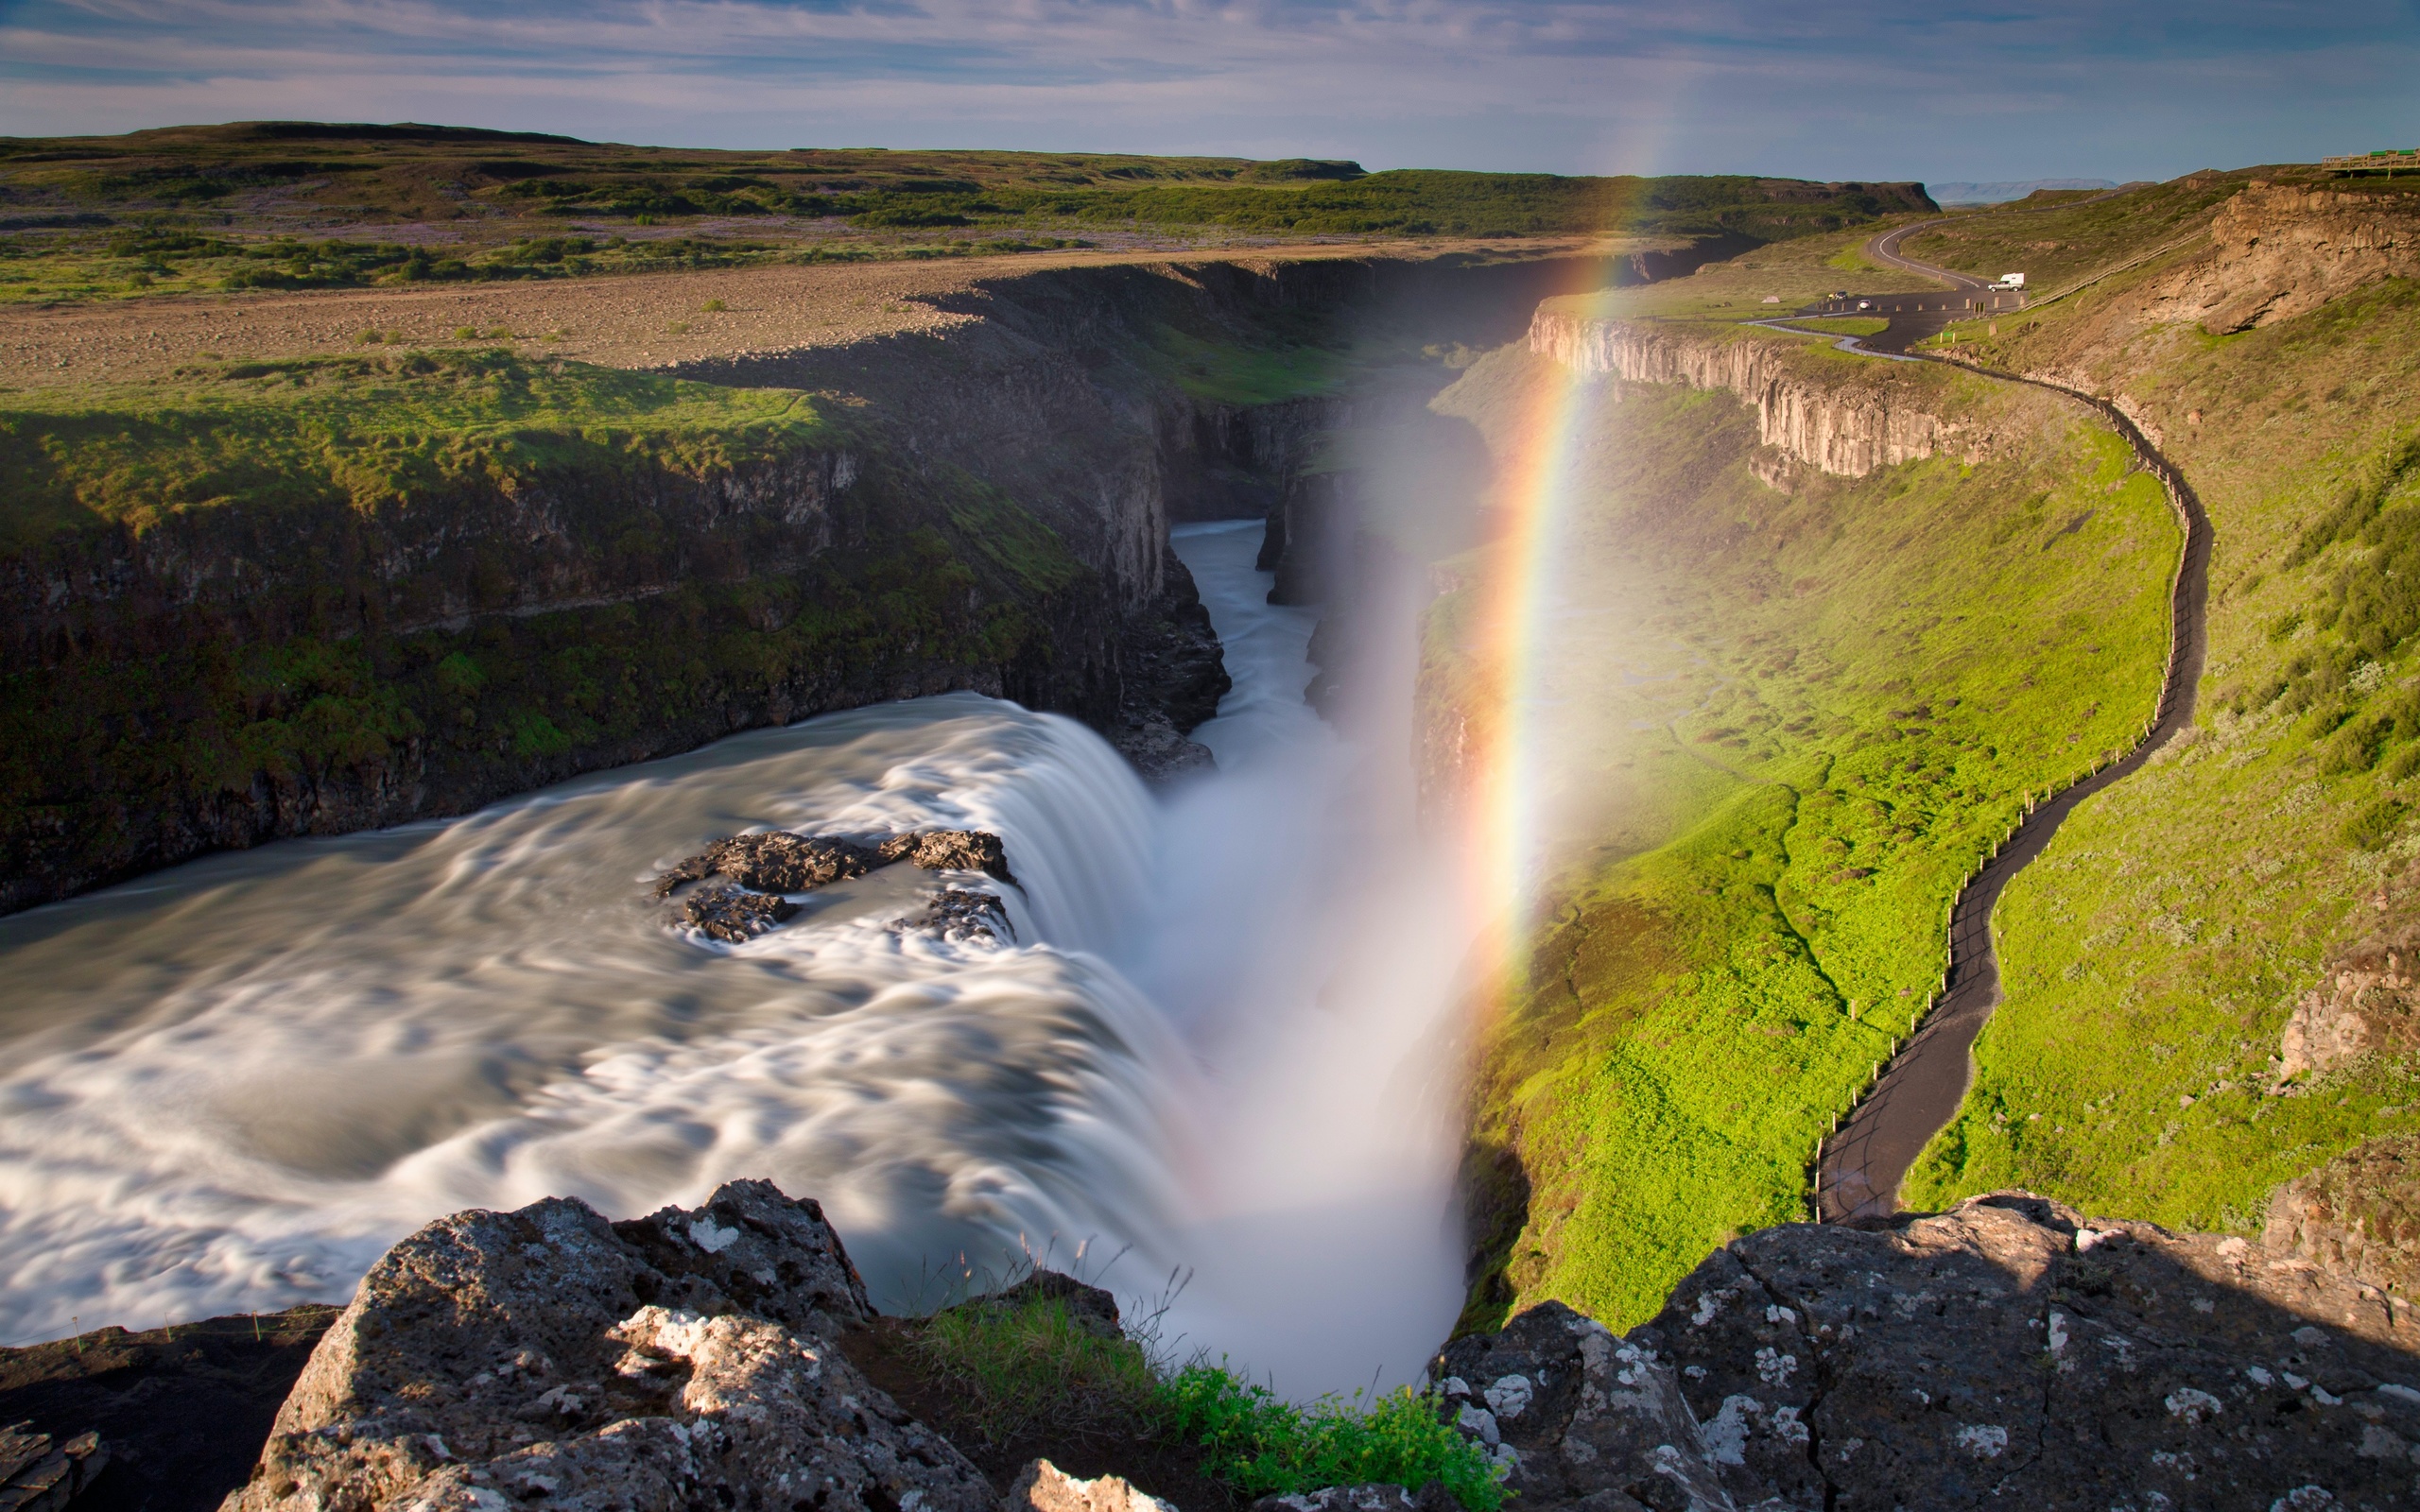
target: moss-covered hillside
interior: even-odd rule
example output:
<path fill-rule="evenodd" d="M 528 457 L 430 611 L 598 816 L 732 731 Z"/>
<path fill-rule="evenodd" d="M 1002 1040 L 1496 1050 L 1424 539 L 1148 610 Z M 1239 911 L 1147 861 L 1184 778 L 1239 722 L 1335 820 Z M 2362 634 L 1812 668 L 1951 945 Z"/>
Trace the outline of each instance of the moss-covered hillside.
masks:
<path fill-rule="evenodd" d="M 2166 648 L 2165 588 L 2177 533 L 2152 484 L 2078 408 L 1972 473 L 1934 460 L 1772 495 L 1747 475 L 1758 450 L 1747 416 L 1726 396 L 1625 383 L 1621 405 L 1597 414 L 1591 518 L 1621 523 L 1601 597 L 1568 631 L 1597 638 L 1566 696 L 1608 710 L 1586 733 L 1565 881 L 1552 892 L 1529 980 L 1487 1041 L 1472 1171 L 1494 1265 L 1471 1318 L 1548 1294 L 1633 1318 L 1731 1228 L 1800 1216 L 1813 1144 L 1939 971 L 1944 905 L 2020 799 L 2141 727 Z M 2204 174 L 2097 201 L 1962 215 L 1906 249 L 1976 274 L 2025 268 L 2041 296 L 2028 311 L 1954 326 L 1933 347 L 1981 369 L 2037 374 L 2114 397 L 2192 481 L 2214 524 L 2208 660 L 2197 724 L 2142 771 L 2086 802 L 2007 891 L 1995 921 L 2007 998 L 1977 1046 L 1975 1089 L 1900 1194 L 1915 1209 L 2009 1185 L 2177 1227 L 2258 1231 L 2279 1188 L 2326 1165 L 2283 1242 L 2312 1243 L 2312 1225 L 2386 1222 L 2368 1242 L 2409 1250 L 2400 1149 L 2420 1106 L 2420 1007 L 2410 970 L 2420 935 L 2420 194 L 2298 170 Z M 1847 237 L 1763 249 L 1687 281 L 1602 296 L 1585 311 L 1725 342 L 1722 324 L 1820 280 L 1873 281 Z M 1454 666 L 1452 599 L 1432 627 L 1431 670 Z M 1502 353 L 1473 375 L 1508 383 L 1530 359 Z M 1945 404 L 1979 391 L 1945 372 Z"/>
<path fill-rule="evenodd" d="M 1977 465 L 1936 456 L 1842 479 L 1790 466 L 1757 441 L 1754 415 L 1729 394 L 1654 384 L 1597 387 L 1563 557 L 1569 610 L 1555 614 L 1547 698 L 1561 734 L 1549 822 L 1567 839 L 1527 978 L 1486 1035 L 1476 1104 L 1473 1187 L 1480 1195 L 1488 1267 L 1466 1322 L 1483 1323 L 1514 1305 L 1558 1297 L 1617 1327 L 1654 1313 L 1676 1280 L 1734 1233 L 1803 1216 L 1812 1148 L 1925 1004 L 1943 968 L 1943 914 L 1965 874 L 2036 794 L 2137 730 L 2157 696 L 2178 532 L 2163 494 L 2104 425 L 2053 398 L 1937 369 L 1914 370 L 1901 398 L 1998 438 Z M 1561 369 L 1515 348 L 1491 355 L 1438 402 L 1514 446 L 1535 386 L 1567 382 Z M 1856 400 L 1871 366 L 1806 337 L 1709 335 L 1786 344 L 1792 380 Z M 1442 599 L 1430 620 L 1431 696 L 1457 677 L 1468 591 Z"/>
<path fill-rule="evenodd" d="M 2411 1003 L 2391 987 L 2356 1004 L 2367 1038 L 2347 1055 L 2288 1060 L 2286 1033 L 2307 997 L 2332 998 L 2337 967 L 2411 934 L 2420 805 L 2420 198 L 2378 180 L 2293 183 L 2256 172 L 2142 192 L 2153 205 L 2188 196 L 2206 204 L 2204 239 L 2010 321 L 1953 329 L 1948 339 L 1979 361 L 2063 371 L 2125 398 L 2195 482 L 2215 524 L 2208 672 L 2193 737 L 2074 816 L 2044 859 L 2012 885 L 1997 921 L 2009 999 L 1978 1045 L 1975 1092 L 1911 1179 L 1909 1201 L 1929 1207 L 1966 1193 L 2018 1183 L 2090 1207 L 2189 1227 L 2257 1230 L 2276 1186 L 2373 1138 L 2414 1128 L 2420 1070 L 2409 1057 Z M 2116 264 L 2172 241 L 2118 232 L 2079 210 L 2028 217 L 2031 238 L 2089 246 Z"/>

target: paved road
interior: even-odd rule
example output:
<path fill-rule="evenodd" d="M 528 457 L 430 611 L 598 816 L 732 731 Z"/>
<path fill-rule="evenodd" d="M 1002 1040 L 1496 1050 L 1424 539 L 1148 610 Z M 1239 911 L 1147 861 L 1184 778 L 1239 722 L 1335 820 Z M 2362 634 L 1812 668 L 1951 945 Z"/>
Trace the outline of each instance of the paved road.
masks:
<path fill-rule="evenodd" d="M 2123 758 L 2042 803 L 1959 895 L 1950 913 L 1948 982 L 1943 996 L 1838 1131 L 1822 1144 L 1817 1159 L 1815 1210 L 1823 1222 L 1884 1215 L 1896 1210 L 1899 1183 L 1926 1144 L 1955 1115 L 1972 1083 L 1972 1045 L 2003 997 L 1991 922 L 1993 913 L 2010 880 L 2042 852 L 2066 816 L 2084 799 L 2133 774 L 2165 743 L 2191 723 L 2204 658 L 2207 574 L 2212 534 L 2205 511 L 2180 472 L 2107 400 L 2055 384 L 1977 369 L 1968 369 L 2060 392 L 2093 407 L 2123 436 L 2142 465 L 2163 482 L 2183 526 L 2186 541 L 2171 597 L 2170 652 L 2152 730 Z M 1912 226 L 1870 242 L 1868 251 L 1903 267 L 1949 281 L 1964 277 L 1901 257 L 1894 239 Z"/>
<path fill-rule="evenodd" d="M 1864 346 L 1872 352 L 1897 353 L 1936 334 L 1953 320 L 1988 313 L 2014 312 L 2023 307 L 2023 292 L 1999 288 L 1987 281 L 1916 261 L 1898 250 L 1903 240 L 1911 233 L 1945 222 L 1944 217 L 1902 226 L 1875 235 L 1864 245 L 1863 253 L 1871 261 L 1890 268 L 1941 280 L 1950 287 L 1900 293 L 1850 293 L 1826 299 L 1797 312 L 1801 317 L 1879 316 L 1890 318 L 1886 331 L 1865 339 Z"/>

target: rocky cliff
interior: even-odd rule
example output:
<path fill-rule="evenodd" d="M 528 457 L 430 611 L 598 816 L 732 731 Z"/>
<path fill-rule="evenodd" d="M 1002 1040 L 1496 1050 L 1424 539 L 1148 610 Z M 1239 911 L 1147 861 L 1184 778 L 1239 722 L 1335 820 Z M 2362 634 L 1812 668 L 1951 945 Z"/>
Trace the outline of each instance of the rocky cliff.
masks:
<path fill-rule="evenodd" d="M 2152 294 L 2152 319 L 2196 321 L 2214 335 L 2238 333 L 2304 315 L 2381 279 L 2420 277 L 2420 197 L 2253 180 L 2220 207 L 2207 225 L 2210 253 L 2157 284 Z"/>
<path fill-rule="evenodd" d="M 1430 1368 L 1439 1410 L 1499 1466 L 1516 1507 L 1714 1512 L 1977 1506 L 2305 1508 L 2411 1505 L 2420 1470 L 2420 1315 L 2396 1295 L 2243 1241 L 2093 1219 L 2031 1194 L 2003 1192 L 1945 1212 L 1845 1227 L 1782 1225 L 1720 1247 L 1679 1285 L 1656 1318 L 1622 1336 L 1557 1302 L 1446 1345 Z M 721 1188 L 703 1207 L 614 1225 L 569 1199 L 441 1219 L 389 1251 L 319 1345 L 230 1512 L 462 1507 L 992 1507 L 999 1503 L 971 1461 L 860 1375 L 838 1340 L 873 1316 L 843 1248 L 815 1205 L 743 1181 Z M 1367 1486 L 1269 1500 L 1267 1510 L 1450 1508 L 1440 1490 Z"/>
<path fill-rule="evenodd" d="M 99 416 L 83 446 L 130 449 L 106 487 L 156 493 L 96 524 L 65 475 L 45 484 L 65 524 L 0 544 L 0 910 L 26 906 L 210 850 L 450 814 L 580 772 L 667 754 L 747 727 L 903 696 L 968 688 L 1086 718 L 1159 775 L 1204 759 L 1182 735 L 1215 709 L 1224 673 L 1191 584 L 1166 547 L 1169 519 L 1275 511 L 1311 446 L 1339 412 L 1340 353 L 1356 334 L 1497 336 L 1577 272 L 1564 262 L 1342 260 L 1061 269 L 978 285 L 945 333 L 697 365 L 685 377 L 795 394 L 799 411 L 656 444 L 641 434 L 534 417 L 527 396 L 590 386 L 672 410 L 713 389 L 513 360 L 348 359 L 230 367 L 221 386 L 354 383 L 383 404 L 473 393 L 487 425 L 478 436 L 347 436 L 342 404 L 320 400 L 325 435 L 256 458 L 225 444 L 184 470 L 151 466 L 144 448 L 197 450 L 210 417 Z M 41 437 L 72 422 L 45 413 L 20 429 L 41 470 Z"/>
<path fill-rule="evenodd" d="M 1840 476 L 1862 476 L 1881 467 L 1942 455 L 1978 462 L 1995 444 L 1990 430 L 1936 411 L 1927 402 L 1935 390 L 1928 377 L 1896 369 L 1898 365 L 1869 363 L 1858 371 L 1811 376 L 1804 368 L 1806 337 L 1767 336 L 1733 328 L 1701 329 L 1592 318 L 1541 307 L 1528 331 L 1529 349 L 1578 373 L 1634 383 L 1680 384 L 1732 392 L 1756 413 L 1759 441 L 1793 462 Z"/>

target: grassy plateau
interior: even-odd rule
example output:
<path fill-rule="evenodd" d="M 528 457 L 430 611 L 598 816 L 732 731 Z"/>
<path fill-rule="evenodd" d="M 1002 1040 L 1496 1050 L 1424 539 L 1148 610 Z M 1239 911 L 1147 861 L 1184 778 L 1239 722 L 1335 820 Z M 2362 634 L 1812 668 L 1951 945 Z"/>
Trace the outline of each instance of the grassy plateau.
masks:
<path fill-rule="evenodd" d="M 965 151 L 798 148 L 757 152 L 656 148 L 456 128 L 264 122 L 161 129 L 106 138 L 0 140 L 0 301 L 126 299 L 164 293 L 521 280 L 805 262 L 1050 250 L 1098 244 L 1263 244 L 1304 239 L 1633 234 L 1680 239 L 1729 233 L 1766 242 L 1930 207 L 1919 186 L 1714 177 L 1643 179 L 1411 170 L 1367 173 L 1351 162 Z"/>

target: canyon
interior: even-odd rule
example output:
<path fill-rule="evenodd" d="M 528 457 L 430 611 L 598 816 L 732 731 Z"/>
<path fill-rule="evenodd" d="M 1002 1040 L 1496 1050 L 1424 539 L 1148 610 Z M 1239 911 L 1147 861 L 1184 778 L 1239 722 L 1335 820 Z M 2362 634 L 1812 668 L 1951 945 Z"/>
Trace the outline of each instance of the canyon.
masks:
<path fill-rule="evenodd" d="M 1996 257 L 1994 235 L 2090 243 L 2090 295 L 1953 327 L 1913 363 L 1749 323 L 1770 288 L 1820 289 L 1834 247 L 1709 243 L 1669 265 L 1461 254 L 1109 263 L 957 279 L 897 330 L 693 358 L 633 378 L 643 404 L 538 447 L 493 415 L 484 450 L 425 462 L 441 487 L 380 494 L 360 438 L 332 442 L 320 495 L 254 517 L 164 490 L 109 527 L 8 557 L 25 739 L 6 816 L 10 908 L 89 896 L 96 929 L 137 906 L 107 885 L 218 850 L 469 816 L 449 876 L 541 848 L 542 816 L 608 792 L 630 825 L 676 770 L 597 775 L 736 737 L 684 761 L 764 761 L 827 728 L 856 765 L 795 765 L 743 799 L 697 786 L 652 839 L 595 854 L 636 876 L 721 835 L 982 833 L 999 868 L 941 857 L 984 940 L 896 927 L 868 949 L 904 974 L 833 986 L 792 949 L 850 920 L 896 925 L 907 884 L 839 876 L 770 931 L 741 921 L 727 958 L 830 993 L 834 1018 L 1011 961 L 995 919 L 1054 978 L 1005 1052 L 1024 1088 L 1186 1086 L 1176 1068 L 1203 1050 L 1086 973 L 1091 954 L 1176 1006 L 1222 947 L 1235 980 L 1278 936 L 1201 909 L 1205 945 L 1121 955 L 1187 868 L 1261 875 L 1361 854 L 1374 869 L 1470 865 L 1204 803 L 1178 844 L 1129 816 L 1201 795 L 1210 748 L 1237 794 L 1264 780 L 1228 721 L 1305 673 L 1351 745 L 1373 730 L 1415 769 L 1433 823 L 1510 773 L 1541 836 L 1511 976 L 1467 1040 L 1419 1051 L 1469 1083 L 1454 1194 L 1462 1312 L 1424 1378 L 1467 1438 L 1538 1506 L 2400 1504 L 2412 1484 L 2410 917 L 2417 761 L 2396 568 L 2414 477 L 2408 397 L 2389 369 L 2411 315 L 2404 198 L 2235 178 L 2135 190 L 2137 222 L 1953 220 L 1925 256 Z M 657 1485 L 667 1505 L 709 1441 L 737 1501 L 778 1501 L 770 1477 L 807 1452 L 750 1447 L 765 1421 L 799 1442 L 864 1438 L 827 1478 L 876 1512 L 1003 1490 L 918 1435 L 826 1348 L 853 1318 L 796 1316 L 771 1285 L 687 1251 L 793 1226 L 771 1189 L 614 1225 L 577 1203 L 520 1206 L 550 1171 L 615 1212 L 687 1189 L 571 1162 L 444 1186 L 494 1192 L 389 1252 L 383 1210 L 330 1264 L 372 1275 L 283 1420 L 247 1504 L 525 1497 L 529 1445 L 463 1451 L 469 1363 L 413 1356 L 450 1413 L 435 1457 L 401 1439 L 313 1461 L 322 1442 L 372 1444 L 346 1415 L 366 1312 L 441 1249 L 467 1267 L 405 1311 L 478 1296 L 518 1243 L 612 1271 L 579 1349 L 630 1352 L 595 1420 L 548 1424 L 566 1486 Z M 1972 1091 L 1917 1159 L 1900 1206 L 1809 1225 L 1810 1157 L 1945 985 L 1942 922 L 1974 866 L 2157 713 L 2182 537 L 2122 426 L 2137 425 L 2196 482 L 2214 527 L 2208 676 L 2191 727 L 2076 811 L 1979 926 L 2002 950 L 2007 1001 L 1976 1045 Z M 1098 1127 L 1028 1166 L 1007 1225 L 1070 1236 L 1158 1178 L 1100 1152 L 1152 1125 Z M 376 352 L 222 381 L 539 393 L 559 372 L 520 355 L 453 366 Z M 1554 527 L 1526 612 L 1543 628 L 1517 701 L 1489 636 L 1491 587 L 1529 509 Z M 858 1313 L 903 1307 L 908 1251 L 942 1233 L 868 1226 Z M 985 733 L 1007 765 L 944 762 L 888 713 Z M 1296 983 L 1270 998 L 1374 1025 L 1383 973 L 1347 992 Z M 1489 997 L 1440 966 L 1442 925 L 1380 931 L 1419 937 L 1428 1007 Z M 546 1098 L 596 1082 L 574 1053 L 536 1051 Z M 1361 1487 L 1317 1503 L 1392 1507 L 1422 1488 Z M 1312 735 L 1269 747 L 1338 784 Z M 1124 765 L 1038 713 L 1066 713 L 1110 739 Z M 1019 794 L 1096 795 L 1115 824 Z M 837 1214 L 881 1207 L 867 1190 L 816 1190 Z M 721 405 L 704 444 L 666 414 Z"/>

